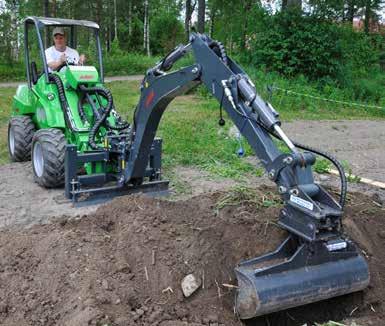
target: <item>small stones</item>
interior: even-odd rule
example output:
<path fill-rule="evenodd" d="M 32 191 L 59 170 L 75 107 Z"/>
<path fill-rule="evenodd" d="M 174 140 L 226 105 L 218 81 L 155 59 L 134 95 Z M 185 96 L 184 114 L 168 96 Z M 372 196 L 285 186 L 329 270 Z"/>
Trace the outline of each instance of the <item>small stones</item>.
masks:
<path fill-rule="evenodd" d="M 136 311 L 135 311 L 137 315 L 141 316 L 145 313 L 143 309 L 136 309 Z"/>
<path fill-rule="evenodd" d="M 324 181 L 322 182 L 330 180 L 330 176 L 324 174 L 320 174 L 319 177 L 320 181 Z"/>
<path fill-rule="evenodd" d="M 108 290 L 109 289 L 109 285 L 107 280 L 105 279 L 102 280 L 102 285 L 103 289 Z"/>

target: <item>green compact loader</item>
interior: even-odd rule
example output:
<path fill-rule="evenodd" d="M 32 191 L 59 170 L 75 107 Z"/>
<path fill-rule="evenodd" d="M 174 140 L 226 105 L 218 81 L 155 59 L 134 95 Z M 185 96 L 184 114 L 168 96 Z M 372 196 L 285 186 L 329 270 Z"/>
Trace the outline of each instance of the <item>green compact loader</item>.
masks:
<path fill-rule="evenodd" d="M 8 130 L 8 149 L 12 161 L 25 161 L 31 159 L 34 178 L 37 183 L 46 188 L 59 187 L 65 183 L 66 197 L 75 200 L 82 192 L 94 193 L 105 191 L 111 192 L 116 188 L 121 188 L 119 178 L 124 169 L 128 150 L 129 138 L 132 137 L 130 125 L 121 118 L 115 110 L 111 93 L 104 85 L 102 54 L 99 37 L 99 27 L 95 22 L 53 18 L 29 17 L 25 19 L 25 60 L 28 83 L 19 86 L 13 99 L 12 112 Z M 77 29 L 87 29 L 94 40 L 96 45 L 97 68 L 93 66 L 84 66 L 76 65 L 72 62 L 65 62 L 54 71 L 47 66 L 43 34 L 57 27 L 68 30 L 70 46 L 76 49 Z M 167 182 L 157 182 L 160 178 L 160 167 L 161 139 L 155 138 L 147 158 L 151 158 L 143 176 L 132 181 L 137 187 L 142 184 L 144 178 L 148 178 L 147 188 L 162 188 L 162 184 L 167 186 Z M 31 37 L 38 45 L 35 54 L 39 59 L 35 61 L 31 60 Z M 36 68 L 40 64 L 41 72 Z"/>

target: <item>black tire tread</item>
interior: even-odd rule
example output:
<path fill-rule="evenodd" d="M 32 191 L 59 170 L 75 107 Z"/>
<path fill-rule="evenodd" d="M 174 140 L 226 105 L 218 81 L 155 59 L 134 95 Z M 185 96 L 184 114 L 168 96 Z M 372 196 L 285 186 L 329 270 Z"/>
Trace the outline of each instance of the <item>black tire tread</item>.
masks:
<path fill-rule="evenodd" d="M 8 127 L 8 148 L 10 159 L 15 162 L 21 162 L 30 160 L 31 156 L 32 139 L 35 132 L 35 126 L 30 116 L 15 116 L 10 119 Z M 11 153 L 9 146 L 9 132 L 11 127 L 13 127 L 14 136 L 15 144 L 14 154 Z"/>
<path fill-rule="evenodd" d="M 35 181 L 41 186 L 48 188 L 54 188 L 63 185 L 64 181 L 64 173 L 65 147 L 67 143 L 63 133 L 60 129 L 50 128 L 48 129 L 42 129 L 36 132 L 33 141 L 33 146 L 36 142 L 40 142 L 43 151 L 44 165 L 43 175 L 39 178 L 36 174 L 34 168 L 33 169 Z"/>

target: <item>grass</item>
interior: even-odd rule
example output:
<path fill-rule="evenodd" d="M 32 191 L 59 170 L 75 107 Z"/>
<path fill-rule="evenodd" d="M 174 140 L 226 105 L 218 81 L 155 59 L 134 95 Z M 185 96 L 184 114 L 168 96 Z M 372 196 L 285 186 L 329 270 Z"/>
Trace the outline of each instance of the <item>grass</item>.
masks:
<path fill-rule="evenodd" d="M 165 112 L 159 126 L 158 135 L 164 139 L 163 147 L 164 151 L 163 162 L 165 169 L 180 165 L 194 165 L 210 172 L 214 175 L 238 179 L 254 173 L 255 168 L 243 159 L 238 158 L 236 152 L 239 146 L 237 141 L 228 137 L 227 133 L 229 124 L 222 129 L 217 125 L 218 117 L 218 111 L 212 108 L 210 104 L 213 100 L 202 99 L 196 95 L 180 96 L 173 101 Z M 137 102 L 139 97 L 138 87 L 136 82 L 120 82 L 108 84 L 113 93 L 118 111 L 126 118 L 130 121 L 133 113 L 133 109 Z M 247 151 L 248 155 L 252 154 L 250 147 Z"/>
<path fill-rule="evenodd" d="M 266 192 L 267 191 L 262 192 L 259 190 L 242 185 L 238 185 L 228 191 L 219 198 L 215 205 L 215 210 L 217 211 L 227 206 L 238 206 L 242 204 L 252 204 L 256 207 L 273 207 L 278 206 L 282 203 L 280 198 L 276 193 Z"/>
<path fill-rule="evenodd" d="M 199 89 L 190 95 L 181 96 L 173 101 L 165 112 L 159 126 L 158 135 L 163 138 L 163 166 L 167 170 L 179 165 L 194 165 L 209 172 L 214 176 L 238 179 L 247 178 L 252 175 L 261 175 L 263 170 L 252 165 L 242 158 L 238 157 L 237 152 L 239 145 L 237 140 L 229 137 L 228 131 L 232 124 L 227 117 L 225 126 L 221 128 L 218 124 L 219 115 L 218 102 L 206 94 L 204 89 Z M 283 120 L 306 119 L 372 119 L 385 118 L 385 113 L 378 116 L 378 112 L 372 111 L 363 112 L 345 107 L 335 108 L 331 114 L 329 108 L 321 106 L 308 107 L 305 102 L 300 106 L 290 105 L 289 99 L 278 100 L 273 98 L 273 103 L 279 110 Z M 139 98 L 139 83 L 130 81 L 107 83 L 114 96 L 114 102 L 118 110 L 125 119 L 131 121 L 134 108 Z M 0 164 L 8 163 L 7 144 L 7 123 L 9 116 L 12 97 L 16 88 L 0 88 Z M 315 167 L 316 172 L 325 173 L 329 167 L 326 163 L 320 160 Z M 250 147 L 244 139 L 242 143 L 245 149 L 245 156 L 254 155 Z"/>
<path fill-rule="evenodd" d="M 7 140 L 7 125 L 10 114 L 10 112 L 12 97 L 15 92 L 15 88 L 0 88 L 0 164 L 4 164 L 9 161 L 8 157 Z"/>
<path fill-rule="evenodd" d="M 351 89 L 342 89 L 328 85 L 322 87 L 316 83 L 311 83 L 300 77 L 288 79 L 274 73 L 265 72 L 248 67 L 247 71 L 252 79 L 255 83 L 258 91 L 264 98 L 270 101 L 280 114 L 281 118 L 288 121 L 299 119 L 313 120 L 360 119 L 385 119 L 385 91 L 379 101 L 373 101 L 364 102 L 353 99 L 354 95 Z M 267 88 L 269 86 L 275 86 L 280 88 L 327 99 L 343 101 L 351 103 L 358 103 L 364 105 L 373 105 L 382 107 L 382 109 L 341 104 L 322 100 L 316 100 L 312 98 L 297 95 L 293 95 L 280 90 L 276 90 L 271 93 Z"/>

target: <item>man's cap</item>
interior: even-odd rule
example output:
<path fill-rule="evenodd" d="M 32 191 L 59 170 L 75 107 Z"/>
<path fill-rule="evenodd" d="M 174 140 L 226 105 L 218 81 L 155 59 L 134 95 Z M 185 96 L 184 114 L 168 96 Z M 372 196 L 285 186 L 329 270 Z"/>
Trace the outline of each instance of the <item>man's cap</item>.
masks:
<path fill-rule="evenodd" d="M 56 27 L 53 29 L 52 36 L 55 36 L 57 34 L 65 35 L 65 32 L 63 27 Z"/>

